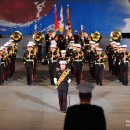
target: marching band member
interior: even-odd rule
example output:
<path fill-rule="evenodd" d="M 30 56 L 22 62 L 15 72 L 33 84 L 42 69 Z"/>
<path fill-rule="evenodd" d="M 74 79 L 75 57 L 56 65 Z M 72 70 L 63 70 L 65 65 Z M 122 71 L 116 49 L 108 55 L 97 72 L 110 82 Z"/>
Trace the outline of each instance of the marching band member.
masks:
<path fill-rule="evenodd" d="M 27 78 L 27 83 L 28 85 L 32 85 L 33 78 L 33 74 L 34 62 L 34 57 L 33 46 L 32 48 L 33 45 L 31 40 L 27 45 L 27 50 L 24 54 L 23 59 L 25 66 Z"/>
<path fill-rule="evenodd" d="M 69 73 L 69 69 L 67 67 L 67 62 L 63 60 L 59 62 L 60 66 L 56 69 L 56 72 L 54 76 L 54 82 L 57 86 L 59 101 L 60 111 L 65 112 L 66 112 L 67 108 L 67 97 L 69 84 L 71 81 Z"/>
<path fill-rule="evenodd" d="M 95 76 L 97 85 L 101 84 L 100 85 L 101 87 L 103 85 L 103 81 L 104 71 L 105 66 L 104 62 L 106 61 L 106 57 L 102 54 L 102 48 L 98 48 L 97 50 L 97 54 L 95 60 L 96 60 L 95 63 Z"/>
<path fill-rule="evenodd" d="M 123 85 L 128 86 L 128 72 L 130 57 L 130 53 L 126 52 L 127 45 L 122 45 L 123 51 L 120 56 L 121 56 L 121 80 Z"/>
<path fill-rule="evenodd" d="M 76 44 L 76 50 L 74 52 L 74 62 L 76 77 L 76 81 L 78 85 L 79 85 L 82 78 L 82 68 L 83 64 L 84 54 L 82 50 L 81 49 L 81 45 L 80 44 Z"/>
<path fill-rule="evenodd" d="M 48 59 L 48 64 L 50 77 L 51 85 L 54 85 L 54 79 L 53 81 L 55 70 L 56 72 L 57 61 L 60 54 L 59 55 L 59 50 L 56 48 L 56 44 L 54 40 L 53 39 L 51 46 L 50 44 L 50 49 L 48 53 L 46 58 Z"/>
<path fill-rule="evenodd" d="M 5 62 L 3 58 L 3 47 L 0 47 L 0 85 L 3 85 L 4 81 L 4 62 Z"/>

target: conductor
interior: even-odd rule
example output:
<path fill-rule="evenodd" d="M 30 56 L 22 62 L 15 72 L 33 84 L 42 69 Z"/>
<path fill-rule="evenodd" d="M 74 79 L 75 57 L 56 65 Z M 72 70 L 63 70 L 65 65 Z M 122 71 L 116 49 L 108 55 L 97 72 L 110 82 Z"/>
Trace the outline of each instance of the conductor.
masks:
<path fill-rule="evenodd" d="M 106 123 L 103 109 L 100 107 L 95 105 L 91 105 L 90 102 L 92 97 L 92 93 L 91 93 L 94 87 L 92 84 L 87 83 L 83 83 L 78 86 L 79 93 L 80 103 L 79 105 L 75 105 L 68 108 L 65 119 L 64 126 L 64 130 L 106 130 Z"/>

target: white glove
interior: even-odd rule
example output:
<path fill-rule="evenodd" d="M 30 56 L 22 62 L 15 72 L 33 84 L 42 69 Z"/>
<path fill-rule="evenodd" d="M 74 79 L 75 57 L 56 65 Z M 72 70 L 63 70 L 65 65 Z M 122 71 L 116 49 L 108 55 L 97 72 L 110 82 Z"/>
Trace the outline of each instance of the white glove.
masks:
<path fill-rule="evenodd" d="M 68 79 L 68 83 L 72 82 L 71 81 L 71 79 Z"/>
<path fill-rule="evenodd" d="M 57 78 L 54 78 L 54 83 L 57 84 Z"/>

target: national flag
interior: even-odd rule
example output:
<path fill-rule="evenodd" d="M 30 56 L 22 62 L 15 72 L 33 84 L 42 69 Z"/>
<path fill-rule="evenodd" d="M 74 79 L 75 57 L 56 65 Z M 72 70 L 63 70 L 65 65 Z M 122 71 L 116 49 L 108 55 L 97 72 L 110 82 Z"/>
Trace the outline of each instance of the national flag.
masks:
<path fill-rule="evenodd" d="M 71 26 L 70 18 L 70 14 L 69 5 L 67 5 L 66 16 L 66 28 L 70 28 Z"/>
<path fill-rule="evenodd" d="M 54 30 L 55 32 L 59 30 L 58 23 L 57 10 L 56 5 L 55 3 L 54 12 Z"/>
<path fill-rule="evenodd" d="M 60 14 L 60 19 L 59 30 L 62 34 L 64 30 L 63 15 L 63 9 L 61 5 Z"/>

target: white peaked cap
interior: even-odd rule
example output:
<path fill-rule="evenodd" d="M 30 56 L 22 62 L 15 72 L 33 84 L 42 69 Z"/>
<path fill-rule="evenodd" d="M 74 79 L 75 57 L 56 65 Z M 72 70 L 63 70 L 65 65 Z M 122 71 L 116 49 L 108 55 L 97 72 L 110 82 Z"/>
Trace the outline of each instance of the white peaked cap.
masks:
<path fill-rule="evenodd" d="M 90 44 L 95 44 L 95 42 L 93 41 L 89 41 Z"/>
<path fill-rule="evenodd" d="M 96 43 L 94 44 L 98 46 L 99 44 L 100 43 Z"/>
<path fill-rule="evenodd" d="M 124 49 L 120 48 L 119 50 L 122 51 Z"/>
<path fill-rule="evenodd" d="M 67 64 L 67 62 L 63 60 L 62 60 L 58 63 L 61 64 Z"/>
<path fill-rule="evenodd" d="M 122 45 L 123 48 L 126 48 L 128 46 L 126 45 Z"/>
<path fill-rule="evenodd" d="M 6 47 L 2 46 L 0 47 L 2 50 Z"/>
<path fill-rule="evenodd" d="M 102 48 L 97 48 L 99 49 L 95 49 L 98 51 L 102 51 Z"/>
<path fill-rule="evenodd" d="M 51 44 L 50 47 L 52 48 L 56 48 L 56 45 L 55 44 Z"/>
<path fill-rule="evenodd" d="M 15 40 L 11 39 L 10 38 L 9 42 L 13 42 Z"/>
<path fill-rule="evenodd" d="M 34 41 L 29 41 L 28 44 L 33 44 L 31 45 L 35 44 Z"/>
<path fill-rule="evenodd" d="M 116 42 L 115 41 L 111 41 L 111 43 L 116 44 Z"/>
<path fill-rule="evenodd" d="M 66 50 L 61 50 L 61 53 L 66 53 Z"/>
<path fill-rule="evenodd" d="M 118 42 L 115 44 L 118 46 L 121 44 Z"/>
<path fill-rule="evenodd" d="M 4 48 L 0 47 L 0 51 L 4 50 L 2 49 Z"/>
<path fill-rule="evenodd" d="M 76 47 L 81 48 L 81 45 L 80 44 L 76 44 Z"/>
<path fill-rule="evenodd" d="M 57 42 L 54 40 L 52 40 L 51 42 L 51 46 L 53 43 L 53 45 L 57 45 Z"/>

